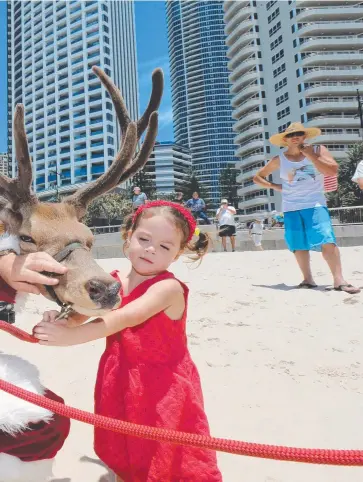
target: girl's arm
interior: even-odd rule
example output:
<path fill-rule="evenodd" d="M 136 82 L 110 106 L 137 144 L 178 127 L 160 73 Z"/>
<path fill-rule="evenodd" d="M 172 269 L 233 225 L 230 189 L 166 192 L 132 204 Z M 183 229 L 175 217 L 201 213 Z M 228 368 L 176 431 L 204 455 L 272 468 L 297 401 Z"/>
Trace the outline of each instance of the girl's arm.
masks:
<path fill-rule="evenodd" d="M 280 165 L 280 161 L 278 155 L 269 161 L 264 167 L 257 172 L 253 179 L 253 181 L 257 184 L 267 188 L 271 188 L 278 191 L 282 190 L 281 184 L 276 184 L 269 181 L 266 178 L 275 171 L 279 169 Z"/>
<path fill-rule="evenodd" d="M 134 327 L 141 324 L 156 314 L 166 310 L 174 305 L 177 309 L 180 305 L 181 314 L 185 306 L 182 286 L 175 278 L 161 281 L 150 287 L 144 295 L 120 309 L 109 313 L 92 321 L 77 327 L 68 327 L 65 319 L 59 322 L 51 323 L 43 321 L 36 326 L 33 331 L 35 337 L 40 340 L 40 344 L 56 346 L 67 346 L 80 344 L 96 340 L 100 338 L 104 338 L 130 327 Z"/>

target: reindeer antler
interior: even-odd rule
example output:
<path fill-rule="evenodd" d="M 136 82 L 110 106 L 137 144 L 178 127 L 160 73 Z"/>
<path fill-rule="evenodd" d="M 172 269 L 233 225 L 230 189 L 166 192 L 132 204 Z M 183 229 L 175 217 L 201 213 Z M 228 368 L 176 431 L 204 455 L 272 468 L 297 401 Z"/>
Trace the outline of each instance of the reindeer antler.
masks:
<path fill-rule="evenodd" d="M 133 175 L 145 165 L 152 151 L 156 139 L 158 122 L 158 115 L 156 111 L 160 104 L 163 88 L 163 75 L 161 69 L 158 69 L 153 72 L 153 85 L 152 92 L 149 103 L 143 115 L 136 123 L 131 121 L 130 117 L 121 94 L 110 78 L 99 67 L 95 66 L 92 69 L 100 79 L 111 97 L 120 126 L 122 138 L 122 144 L 109 169 L 99 178 L 94 182 L 84 187 L 65 199 L 64 202 L 74 205 L 80 218 L 84 216 L 86 210 L 87 204 L 95 198 L 107 192 L 121 182 Z M 138 154 L 134 157 L 137 144 L 146 127 L 148 127 L 144 142 Z"/>
<path fill-rule="evenodd" d="M 32 190 L 32 168 L 27 139 L 25 131 L 24 116 L 24 106 L 18 103 L 15 110 L 13 126 L 14 130 L 15 151 L 15 155 L 18 162 L 18 169 L 19 173 L 18 178 L 11 179 L 6 176 L 0 176 L 0 196 L 2 196 L 8 201 L 12 203 L 14 208 L 17 208 L 19 204 L 30 203 L 36 203 L 37 199 Z"/>

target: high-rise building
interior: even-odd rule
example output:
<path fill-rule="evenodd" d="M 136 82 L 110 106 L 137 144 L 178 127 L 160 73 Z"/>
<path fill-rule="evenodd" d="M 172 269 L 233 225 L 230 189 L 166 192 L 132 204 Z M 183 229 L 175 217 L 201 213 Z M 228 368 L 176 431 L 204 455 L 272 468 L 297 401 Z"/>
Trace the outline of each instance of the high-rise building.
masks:
<path fill-rule="evenodd" d="M 278 154 L 279 149 L 270 145 L 268 139 L 274 132 L 282 132 L 291 122 L 299 121 L 307 125 L 322 128 L 322 135 L 315 139 L 314 143 L 325 144 L 337 160 L 345 158 L 349 147 L 362 140 L 359 133 L 358 105 L 356 95 L 358 89 L 363 89 L 363 5 L 355 0 L 300 0 L 278 1 L 240 1 L 225 1 L 224 7 L 228 52 L 233 111 L 236 151 L 239 161 L 236 166 L 242 171 L 238 179 L 242 186 L 239 193 L 243 199 L 239 205 L 247 213 L 280 209 L 280 194 L 257 186 L 253 182 L 253 176 L 272 155 Z"/>
<path fill-rule="evenodd" d="M 189 149 L 178 145 L 173 142 L 166 141 L 156 143 L 152 154 L 149 161 L 154 163 L 154 171 L 156 191 L 162 193 L 170 193 L 182 190 L 190 175 L 192 164 L 191 155 Z"/>
<path fill-rule="evenodd" d="M 8 176 L 8 154 L 6 153 L 0 153 L 0 175 L 3 175 Z"/>
<path fill-rule="evenodd" d="M 177 1 L 166 1 L 172 94 L 175 140 L 177 144 L 190 148 L 193 167 L 212 205 L 217 206 L 220 202 L 220 170 L 229 165 L 235 163 L 232 126 L 233 126 L 231 102 L 229 87 L 223 16 L 223 2 L 213 0 L 207 1 Z"/>
<path fill-rule="evenodd" d="M 133 1 L 118 2 L 106 1 L 14 1 L 8 3 L 8 149 L 10 157 L 12 175 L 16 175 L 16 167 L 12 133 L 12 114 L 16 104 L 22 102 L 25 106 L 25 121 L 34 173 L 34 190 L 42 196 L 54 194 L 57 184 L 60 193 L 69 191 L 100 176 L 110 164 L 118 147 L 118 130 L 115 115 L 110 97 L 91 70 L 92 65 L 99 65 L 120 87 L 132 118 L 138 118 L 138 91 Z"/>

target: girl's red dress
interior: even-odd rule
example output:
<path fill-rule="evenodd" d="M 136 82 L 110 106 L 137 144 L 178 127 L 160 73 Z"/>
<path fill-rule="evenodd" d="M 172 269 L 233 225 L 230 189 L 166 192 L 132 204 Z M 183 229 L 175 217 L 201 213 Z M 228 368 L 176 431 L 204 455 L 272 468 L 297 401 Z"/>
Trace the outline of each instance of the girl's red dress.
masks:
<path fill-rule="evenodd" d="M 203 398 L 199 375 L 187 349 L 186 325 L 188 288 L 182 283 L 185 299 L 185 309 L 182 319 L 178 321 L 171 320 L 163 311 L 138 326 L 126 329 L 107 338 L 106 348 L 100 362 L 95 391 L 95 413 L 114 418 L 147 425 L 206 435 L 210 434 L 207 418 L 204 411 Z M 222 478 L 217 466 L 216 455 L 213 451 L 161 443 L 124 435 L 96 428 L 95 433 L 95 450 L 98 456 L 125 482 L 221 482 Z M 122 307 L 140 297 L 154 284 L 165 279 L 174 278 L 173 274 L 165 272 L 145 281 L 124 297 L 121 287 Z M 116 271 L 111 274 L 120 281 Z"/>

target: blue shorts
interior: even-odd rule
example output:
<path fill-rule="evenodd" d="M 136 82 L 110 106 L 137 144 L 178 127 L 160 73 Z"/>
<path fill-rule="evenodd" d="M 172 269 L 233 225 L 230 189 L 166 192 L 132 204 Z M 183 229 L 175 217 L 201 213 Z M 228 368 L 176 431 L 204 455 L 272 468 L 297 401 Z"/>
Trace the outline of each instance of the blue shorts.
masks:
<path fill-rule="evenodd" d="M 322 244 L 336 244 L 336 240 L 331 222 L 330 216 L 327 207 L 322 207 L 310 208 L 301 210 L 284 212 L 285 236 L 285 240 L 289 250 L 293 252 L 299 250 L 308 250 L 321 251 Z"/>

